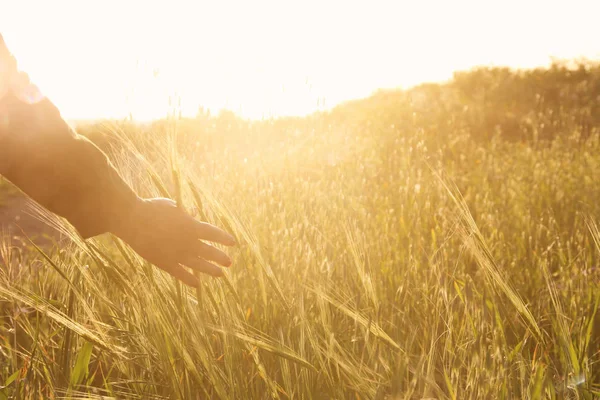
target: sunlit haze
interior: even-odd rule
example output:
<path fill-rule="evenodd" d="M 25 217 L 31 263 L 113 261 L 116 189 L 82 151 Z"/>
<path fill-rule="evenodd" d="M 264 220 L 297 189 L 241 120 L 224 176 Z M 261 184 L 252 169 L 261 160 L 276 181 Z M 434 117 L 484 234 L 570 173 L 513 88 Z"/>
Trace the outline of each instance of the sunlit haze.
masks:
<path fill-rule="evenodd" d="M 131 115 L 139 121 L 163 117 L 171 107 L 180 107 L 183 114 L 193 116 L 201 106 L 214 112 L 226 108 L 250 118 L 305 114 L 334 106 L 345 100 L 367 96 L 379 88 L 407 87 L 424 81 L 437 81 L 449 79 L 454 71 L 481 65 L 506 65 L 516 67 L 548 65 L 552 57 L 600 59 L 599 2 L 591 0 L 555 1 L 479 1 L 469 0 L 447 1 L 212 1 L 23 1 L 4 1 L 0 5 L 0 29 L 22 67 L 69 119 L 120 118 Z"/>

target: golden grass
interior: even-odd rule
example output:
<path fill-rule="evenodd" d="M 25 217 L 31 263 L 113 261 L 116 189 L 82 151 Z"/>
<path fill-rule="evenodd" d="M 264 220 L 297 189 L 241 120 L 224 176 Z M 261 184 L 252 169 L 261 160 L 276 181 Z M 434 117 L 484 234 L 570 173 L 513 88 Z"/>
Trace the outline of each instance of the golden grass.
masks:
<path fill-rule="evenodd" d="M 165 121 L 149 128 L 109 124 L 102 129 L 118 140 L 111 154 L 123 175 L 142 195 L 172 195 L 189 211 L 233 232 L 241 243 L 232 253 L 234 265 L 222 281 L 204 277 L 199 291 L 187 289 L 141 259 L 117 239 L 106 236 L 84 242 L 77 239 L 54 250 L 10 251 L 5 240 L 0 273 L 0 398 L 216 398 L 373 399 L 592 398 L 599 396 L 600 326 L 595 316 L 600 303 L 600 235 L 596 222 L 600 215 L 600 131 L 583 137 L 574 124 L 553 141 L 478 140 L 466 125 L 408 128 L 403 123 L 406 110 L 375 99 L 324 115 L 280 121 L 251 122 L 220 118 L 192 121 Z M 74 232 L 53 216 L 46 216 L 71 236 Z M 426 116 L 418 108 L 411 124 Z M 353 109 L 364 113 L 343 114 Z"/>

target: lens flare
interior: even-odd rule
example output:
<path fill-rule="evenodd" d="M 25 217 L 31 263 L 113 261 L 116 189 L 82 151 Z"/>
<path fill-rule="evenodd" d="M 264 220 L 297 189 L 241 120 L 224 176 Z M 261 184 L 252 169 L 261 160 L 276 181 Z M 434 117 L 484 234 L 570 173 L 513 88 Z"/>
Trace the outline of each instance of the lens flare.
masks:
<path fill-rule="evenodd" d="M 35 84 L 30 83 L 30 84 L 24 87 L 18 89 L 18 91 L 15 91 L 15 95 L 22 101 L 28 104 L 33 104 L 37 103 L 42 100 L 44 96 L 39 89 Z"/>

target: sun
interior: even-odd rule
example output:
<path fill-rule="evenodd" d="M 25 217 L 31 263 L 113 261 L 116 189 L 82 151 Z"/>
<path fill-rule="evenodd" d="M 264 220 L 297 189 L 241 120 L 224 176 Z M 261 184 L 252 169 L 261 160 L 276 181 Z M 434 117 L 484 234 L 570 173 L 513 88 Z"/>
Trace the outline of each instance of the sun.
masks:
<path fill-rule="evenodd" d="M 410 2 L 375 1 L 369 2 L 322 1 L 310 0 L 296 4 L 262 0 L 255 2 L 229 1 L 205 3 L 176 0 L 169 2 L 63 0 L 55 2 L 24 0 L 0 5 L 0 24 L 7 42 L 33 80 L 59 107 L 66 118 L 124 118 L 130 116 L 140 120 L 160 119 L 175 109 L 185 116 L 194 116 L 200 107 L 215 113 L 222 109 L 229 109 L 244 117 L 257 119 L 289 115 L 303 115 L 332 107 L 346 100 L 367 96 L 381 88 L 405 87 L 428 81 L 443 81 L 451 78 L 453 72 L 479 65 L 506 65 L 514 67 L 528 67 L 548 64 L 551 57 L 582 57 L 600 60 L 600 50 L 594 40 L 599 34 L 593 12 L 581 13 L 577 10 L 594 8 L 588 0 L 576 0 L 567 8 L 537 0 L 525 4 L 511 0 L 519 10 L 509 4 L 495 10 L 493 19 L 489 9 L 474 0 Z"/>

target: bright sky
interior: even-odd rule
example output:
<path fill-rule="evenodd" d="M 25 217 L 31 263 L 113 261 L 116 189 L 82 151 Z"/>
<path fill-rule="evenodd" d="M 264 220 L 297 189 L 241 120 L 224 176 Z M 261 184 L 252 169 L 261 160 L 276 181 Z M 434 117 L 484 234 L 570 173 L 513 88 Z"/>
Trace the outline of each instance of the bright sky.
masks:
<path fill-rule="evenodd" d="M 59 107 L 66 118 L 124 117 L 132 112 L 135 118 L 143 120 L 163 117 L 167 112 L 169 95 L 178 94 L 184 114 L 194 115 L 200 105 L 215 111 L 225 107 L 250 118 L 284 115 L 301 115 L 354 98 L 367 96 L 379 88 L 405 87 L 425 81 L 446 80 L 456 70 L 484 64 L 529 67 L 548 64 L 551 56 L 562 58 L 585 57 L 600 61 L 600 0 L 510 0 L 498 1 L 474 0 L 404 0 L 394 1 L 372 0 L 357 1 L 347 0 L 237 0 L 190 1 L 84 0 L 0 0 L 0 29 L 22 68 Z"/>

